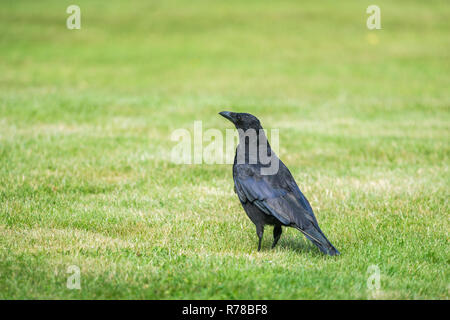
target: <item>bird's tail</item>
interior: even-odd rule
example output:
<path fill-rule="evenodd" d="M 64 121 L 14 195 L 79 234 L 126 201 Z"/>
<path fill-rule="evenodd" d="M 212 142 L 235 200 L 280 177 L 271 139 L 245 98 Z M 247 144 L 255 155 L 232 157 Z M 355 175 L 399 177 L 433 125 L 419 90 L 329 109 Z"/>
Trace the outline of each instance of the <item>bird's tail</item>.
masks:
<path fill-rule="evenodd" d="M 321 231 L 322 230 L 318 229 L 312 225 L 310 227 L 303 230 L 299 228 L 297 229 L 300 231 L 304 234 L 307 239 L 308 239 L 319 248 L 322 252 L 331 256 L 338 255 L 340 255 L 340 253 L 331 243 L 325 236 Z"/>

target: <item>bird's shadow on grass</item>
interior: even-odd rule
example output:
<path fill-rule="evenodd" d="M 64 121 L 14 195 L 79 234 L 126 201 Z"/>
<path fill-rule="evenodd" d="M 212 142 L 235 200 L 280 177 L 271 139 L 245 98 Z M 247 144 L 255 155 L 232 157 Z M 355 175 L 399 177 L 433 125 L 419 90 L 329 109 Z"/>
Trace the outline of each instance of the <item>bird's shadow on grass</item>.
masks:
<path fill-rule="evenodd" d="M 307 243 L 307 242 L 297 238 L 284 238 L 286 239 L 281 239 L 275 248 L 276 249 L 277 248 L 285 250 L 290 250 L 295 251 L 295 252 L 300 254 L 309 253 L 315 256 L 323 256 L 323 254 L 315 247 L 311 244 Z"/>

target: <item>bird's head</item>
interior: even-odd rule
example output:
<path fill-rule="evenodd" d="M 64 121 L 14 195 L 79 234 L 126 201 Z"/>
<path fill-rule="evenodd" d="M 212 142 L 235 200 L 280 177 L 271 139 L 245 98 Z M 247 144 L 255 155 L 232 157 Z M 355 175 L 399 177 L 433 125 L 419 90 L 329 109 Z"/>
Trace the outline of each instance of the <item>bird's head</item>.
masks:
<path fill-rule="evenodd" d="M 250 129 L 260 130 L 262 127 L 259 120 L 254 116 L 248 113 L 238 113 L 226 111 L 223 111 L 219 113 L 219 114 L 227 119 L 233 123 L 237 129 L 247 130 Z"/>

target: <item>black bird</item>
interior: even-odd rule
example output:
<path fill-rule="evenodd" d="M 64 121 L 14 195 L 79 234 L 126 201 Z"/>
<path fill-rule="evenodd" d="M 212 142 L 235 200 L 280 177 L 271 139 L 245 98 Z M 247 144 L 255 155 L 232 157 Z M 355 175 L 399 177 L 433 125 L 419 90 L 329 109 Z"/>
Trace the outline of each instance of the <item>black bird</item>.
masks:
<path fill-rule="evenodd" d="M 253 115 L 246 113 L 237 113 L 224 111 L 219 113 L 234 124 L 239 133 L 239 144 L 236 150 L 233 167 L 234 190 L 237 194 L 244 209 L 250 219 L 256 226 L 256 231 L 259 238 L 258 251 L 260 251 L 265 225 L 274 225 L 273 234 L 274 240 L 271 248 L 275 247 L 282 233 L 282 226 L 294 227 L 301 232 L 324 253 L 330 255 L 340 255 L 339 251 L 334 247 L 321 231 L 310 204 L 297 185 L 290 171 L 271 149 L 259 120 Z"/>

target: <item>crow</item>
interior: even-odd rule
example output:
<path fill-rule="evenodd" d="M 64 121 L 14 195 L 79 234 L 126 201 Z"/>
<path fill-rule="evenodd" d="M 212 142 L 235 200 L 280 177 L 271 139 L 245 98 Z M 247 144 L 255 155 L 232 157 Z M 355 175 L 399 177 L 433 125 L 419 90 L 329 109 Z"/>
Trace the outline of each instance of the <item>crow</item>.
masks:
<path fill-rule="evenodd" d="M 297 185 L 290 171 L 271 149 L 259 120 L 253 115 L 246 113 L 237 113 L 225 111 L 218 113 L 234 124 L 239 133 L 239 141 L 234 160 L 233 169 L 234 189 L 247 215 L 256 227 L 256 232 L 259 239 L 258 250 L 260 252 L 265 224 L 274 226 L 273 232 L 274 240 L 272 245 L 273 249 L 282 235 L 282 226 L 294 227 L 298 230 L 324 253 L 330 255 L 339 255 L 339 252 L 324 235 L 319 226 L 310 204 Z"/>

